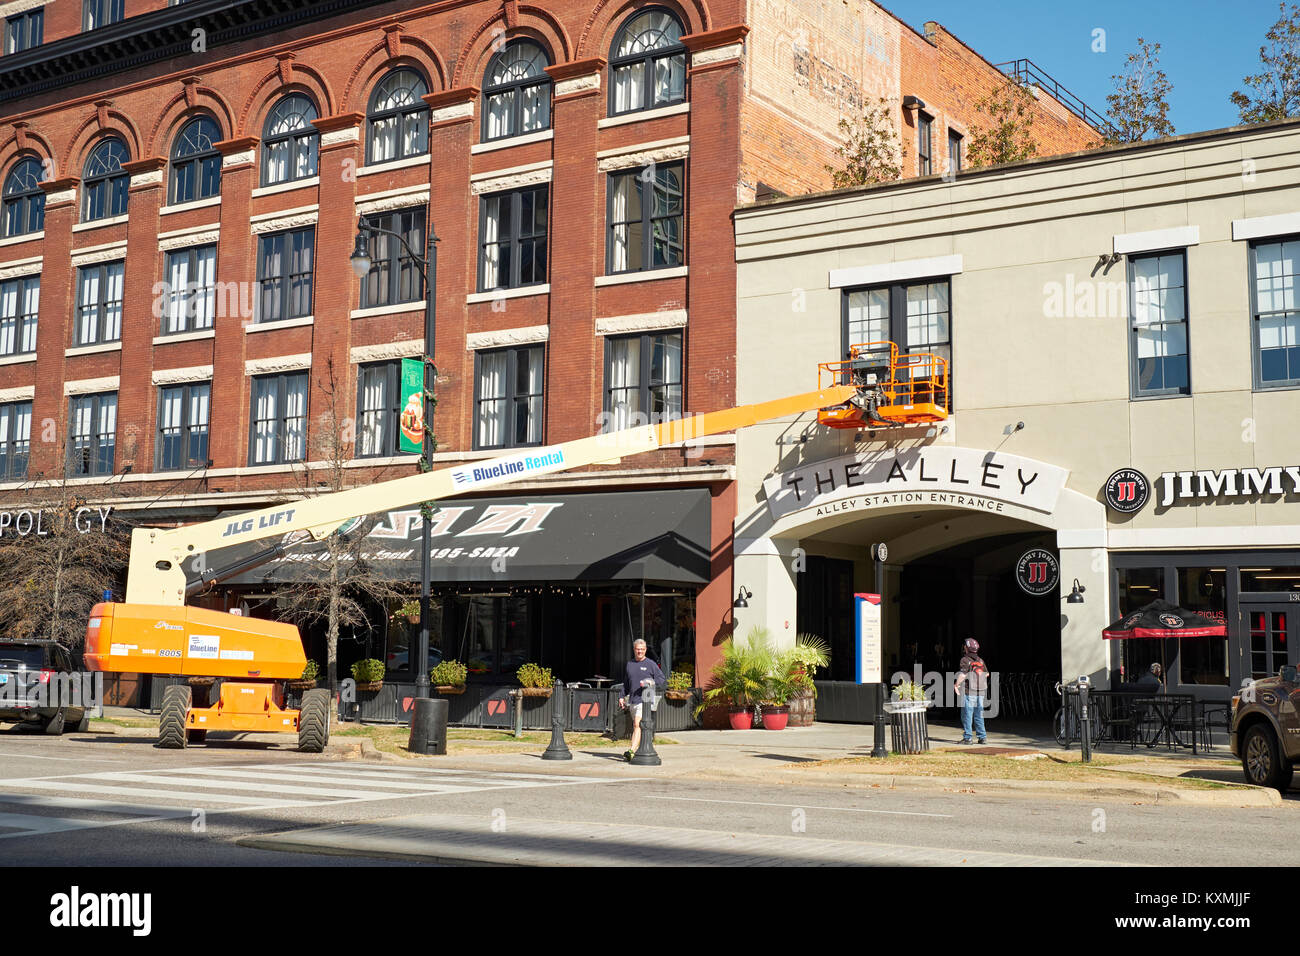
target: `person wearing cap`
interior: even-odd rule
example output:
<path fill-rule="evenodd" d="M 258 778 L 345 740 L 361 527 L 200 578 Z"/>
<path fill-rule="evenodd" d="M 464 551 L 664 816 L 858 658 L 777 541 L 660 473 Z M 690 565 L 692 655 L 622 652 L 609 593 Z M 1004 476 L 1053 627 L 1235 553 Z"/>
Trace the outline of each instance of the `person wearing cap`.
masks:
<path fill-rule="evenodd" d="M 979 643 L 973 639 L 967 639 L 964 644 L 964 655 L 959 662 L 959 670 L 954 686 L 961 709 L 963 736 L 961 743 L 965 745 L 972 744 L 972 721 L 979 745 L 987 743 L 983 712 L 988 686 L 988 669 L 979 654 Z"/>
<path fill-rule="evenodd" d="M 647 645 L 643 639 L 638 638 L 633 643 L 634 660 L 626 663 L 623 685 L 627 692 L 626 696 L 619 698 L 620 707 L 631 710 L 633 722 L 633 729 L 630 748 L 624 754 L 624 759 L 630 762 L 640 744 L 642 711 L 643 707 L 642 700 L 643 689 L 653 682 L 659 692 L 666 688 L 666 678 L 657 664 L 646 657 Z"/>

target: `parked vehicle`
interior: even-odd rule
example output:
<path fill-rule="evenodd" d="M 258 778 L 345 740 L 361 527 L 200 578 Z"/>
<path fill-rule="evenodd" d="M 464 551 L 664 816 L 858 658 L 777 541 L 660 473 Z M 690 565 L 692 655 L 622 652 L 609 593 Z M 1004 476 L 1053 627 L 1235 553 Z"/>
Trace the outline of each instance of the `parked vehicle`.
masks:
<path fill-rule="evenodd" d="M 74 670 L 70 653 L 56 641 L 0 639 L 0 721 L 19 723 L 38 724 L 45 734 L 60 735 L 67 729 L 86 731 L 89 719 L 84 699 L 69 692 Z"/>
<path fill-rule="evenodd" d="M 1295 761 L 1300 758 L 1300 718 L 1295 705 L 1300 702 L 1300 683 L 1295 666 L 1283 666 L 1278 677 L 1257 680 L 1243 688 L 1240 694 L 1233 697 L 1233 712 L 1230 745 L 1233 754 L 1240 757 L 1247 782 L 1285 792 L 1291 784 Z"/>

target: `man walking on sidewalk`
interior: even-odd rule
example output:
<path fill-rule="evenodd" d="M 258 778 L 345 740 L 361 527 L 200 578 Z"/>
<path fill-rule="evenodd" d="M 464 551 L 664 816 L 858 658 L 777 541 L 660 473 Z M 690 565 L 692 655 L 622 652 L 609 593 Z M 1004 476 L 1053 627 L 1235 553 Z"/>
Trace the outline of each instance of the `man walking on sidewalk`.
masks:
<path fill-rule="evenodd" d="M 988 687 L 988 672 L 985 664 L 978 654 L 979 644 L 973 639 L 966 639 L 964 646 L 964 655 L 961 659 L 954 687 L 960 704 L 963 733 L 962 744 L 972 744 L 972 719 L 979 745 L 987 742 L 983 714 L 983 710 Z"/>
<path fill-rule="evenodd" d="M 633 643 L 634 660 L 627 662 L 623 684 L 626 696 L 619 699 L 620 707 L 631 710 L 633 725 L 631 748 L 625 752 L 624 757 L 629 763 L 640 745 L 642 709 L 642 695 L 644 686 L 652 680 L 658 690 L 666 689 L 666 678 L 656 663 L 646 658 L 646 642 L 642 639 L 636 639 Z"/>

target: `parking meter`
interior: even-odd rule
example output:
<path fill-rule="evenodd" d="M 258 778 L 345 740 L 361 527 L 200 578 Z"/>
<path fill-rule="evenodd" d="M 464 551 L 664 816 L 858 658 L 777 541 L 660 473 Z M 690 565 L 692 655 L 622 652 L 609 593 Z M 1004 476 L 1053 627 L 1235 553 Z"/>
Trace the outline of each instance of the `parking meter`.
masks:
<path fill-rule="evenodd" d="M 1077 689 L 1081 711 L 1081 726 L 1082 730 L 1081 745 L 1081 757 L 1083 763 L 1091 762 L 1091 734 L 1089 701 L 1090 679 L 1087 675 L 1080 675 L 1073 684 Z"/>

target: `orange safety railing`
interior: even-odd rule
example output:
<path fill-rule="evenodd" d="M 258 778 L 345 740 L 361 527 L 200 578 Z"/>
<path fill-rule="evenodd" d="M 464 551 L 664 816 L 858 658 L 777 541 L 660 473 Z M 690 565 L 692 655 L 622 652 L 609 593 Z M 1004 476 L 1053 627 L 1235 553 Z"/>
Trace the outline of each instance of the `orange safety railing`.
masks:
<path fill-rule="evenodd" d="M 897 344 L 890 342 L 870 342 L 851 346 L 849 359 L 819 364 L 819 379 L 822 387 L 835 384 L 852 384 L 862 389 L 861 400 L 819 411 L 819 422 L 834 428 L 860 428 L 944 421 L 949 415 L 950 397 L 948 362 L 942 356 L 927 352 L 917 352 L 900 355 Z"/>

